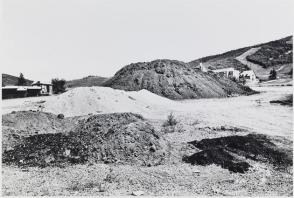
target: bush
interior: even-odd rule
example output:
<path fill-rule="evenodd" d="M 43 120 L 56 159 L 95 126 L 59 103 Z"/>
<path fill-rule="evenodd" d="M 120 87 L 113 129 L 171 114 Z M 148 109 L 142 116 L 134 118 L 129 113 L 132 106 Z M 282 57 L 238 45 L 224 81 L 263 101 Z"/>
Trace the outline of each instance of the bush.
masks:
<path fill-rule="evenodd" d="M 53 85 L 53 90 L 54 94 L 62 93 L 65 92 L 66 88 L 65 86 L 66 82 L 64 79 L 60 79 L 56 78 L 51 80 L 51 84 Z"/>
<path fill-rule="evenodd" d="M 62 119 L 64 119 L 64 114 L 59 114 L 58 113 L 57 118 Z"/>
<path fill-rule="evenodd" d="M 166 126 L 173 126 L 177 125 L 178 121 L 176 120 L 174 115 L 172 114 L 174 113 L 170 113 L 167 118 L 168 119 L 164 122 L 163 126 L 165 127 Z"/>

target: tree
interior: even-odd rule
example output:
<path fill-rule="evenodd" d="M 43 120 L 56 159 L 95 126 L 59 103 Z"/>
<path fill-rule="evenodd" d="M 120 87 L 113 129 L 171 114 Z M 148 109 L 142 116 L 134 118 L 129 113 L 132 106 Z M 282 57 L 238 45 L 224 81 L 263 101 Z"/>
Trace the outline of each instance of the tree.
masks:
<path fill-rule="evenodd" d="M 62 93 L 66 91 L 66 86 L 65 88 L 66 81 L 63 79 L 61 79 L 55 78 L 51 80 L 51 83 L 53 87 L 53 93 L 55 94 Z"/>
<path fill-rule="evenodd" d="M 26 79 L 25 79 L 23 74 L 21 72 L 20 75 L 18 79 L 17 85 L 20 86 L 25 86 L 26 84 Z"/>
<path fill-rule="evenodd" d="M 275 69 L 274 68 L 270 71 L 269 80 L 273 80 L 277 78 L 277 73 Z"/>

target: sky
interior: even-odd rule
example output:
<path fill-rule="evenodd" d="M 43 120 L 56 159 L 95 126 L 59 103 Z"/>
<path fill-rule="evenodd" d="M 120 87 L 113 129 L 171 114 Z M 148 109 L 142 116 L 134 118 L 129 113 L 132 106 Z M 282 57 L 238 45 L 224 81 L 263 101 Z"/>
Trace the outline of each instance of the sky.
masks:
<path fill-rule="evenodd" d="M 18 76 L 21 71 L 27 79 L 49 81 L 53 78 L 63 78 L 67 80 L 80 78 L 90 75 L 109 77 L 113 75 L 121 68 L 131 63 L 149 61 L 157 59 L 173 59 L 187 62 L 205 56 L 217 54 L 230 50 L 282 38 L 293 34 L 294 0 L 2 0 L 2 44 L 3 54 L 0 72 Z"/>

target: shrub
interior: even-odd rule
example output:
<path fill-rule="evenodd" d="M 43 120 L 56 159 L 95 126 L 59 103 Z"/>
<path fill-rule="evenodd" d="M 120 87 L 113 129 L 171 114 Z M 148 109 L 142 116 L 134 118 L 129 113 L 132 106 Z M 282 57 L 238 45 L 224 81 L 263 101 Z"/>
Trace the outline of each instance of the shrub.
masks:
<path fill-rule="evenodd" d="M 51 80 L 51 84 L 53 85 L 53 92 L 56 94 L 65 92 L 66 88 L 65 86 L 66 82 L 64 79 L 60 79 L 56 78 Z"/>
<path fill-rule="evenodd" d="M 170 113 L 167 118 L 168 119 L 164 122 L 163 126 L 173 126 L 177 125 L 178 121 L 176 120 L 174 115 L 172 114 L 174 113 Z"/>
<path fill-rule="evenodd" d="M 57 118 L 62 119 L 64 119 L 64 114 L 59 114 L 58 113 Z"/>

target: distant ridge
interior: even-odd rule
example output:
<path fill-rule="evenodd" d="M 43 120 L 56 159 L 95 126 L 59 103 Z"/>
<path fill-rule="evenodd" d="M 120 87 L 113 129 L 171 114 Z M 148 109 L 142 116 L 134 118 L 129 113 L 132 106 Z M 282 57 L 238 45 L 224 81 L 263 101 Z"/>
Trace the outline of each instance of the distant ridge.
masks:
<path fill-rule="evenodd" d="M 66 82 L 66 84 L 68 88 L 83 87 L 100 86 L 101 86 L 101 84 L 105 82 L 108 78 L 104 77 L 96 76 L 89 76 L 79 79 L 71 80 Z"/>
<path fill-rule="evenodd" d="M 3 72 L 2 77 L 2 87 L 5 86 L 13 85 L 17 85 L 18 81 L 19 78 L 15 76 L 7 74 L 4 74 Z M 31 80 L 26 79 L 26 84 L 28 85 L 30 85 L 34 82 Z"/>

